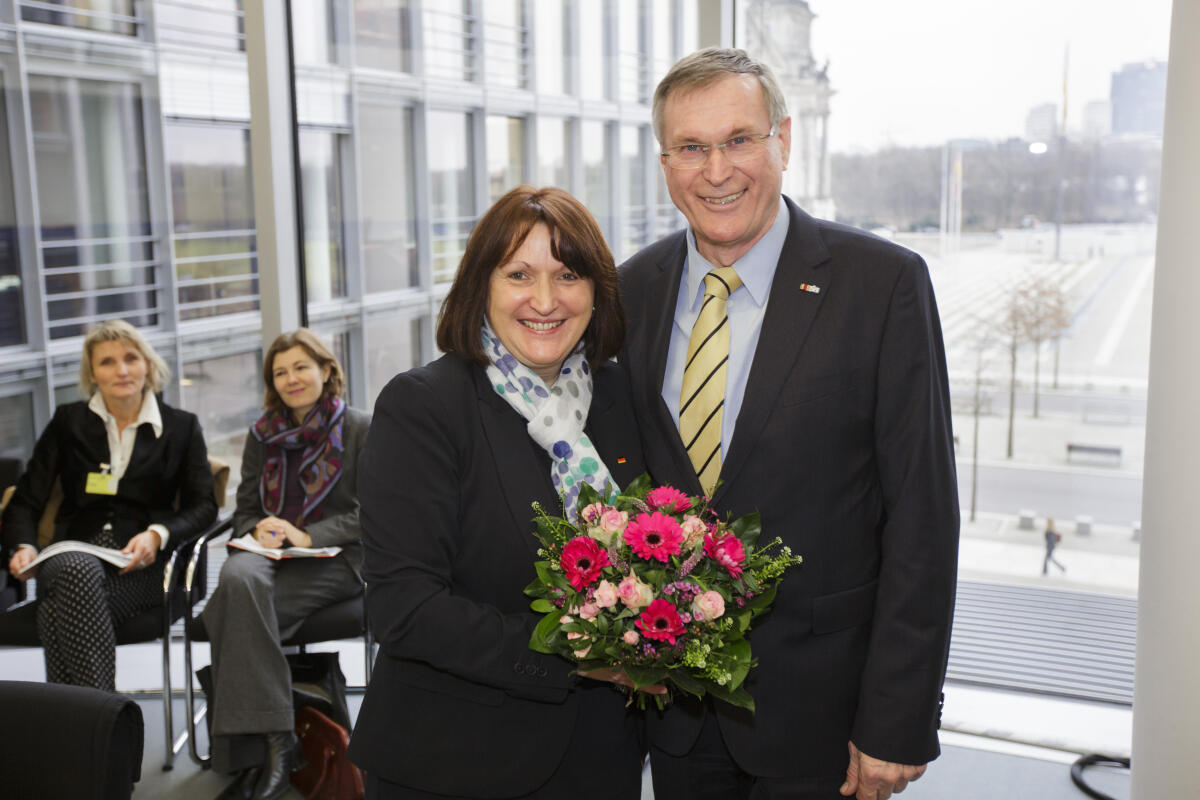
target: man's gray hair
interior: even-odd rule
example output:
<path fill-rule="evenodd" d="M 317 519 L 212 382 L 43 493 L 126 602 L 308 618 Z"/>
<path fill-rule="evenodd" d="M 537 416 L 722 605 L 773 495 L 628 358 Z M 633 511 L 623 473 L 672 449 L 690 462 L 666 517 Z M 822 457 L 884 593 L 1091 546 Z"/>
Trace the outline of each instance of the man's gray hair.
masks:
<path fill-rule="evenodd" d="M 700 50 L 684 57 L 675 64 L 657 86 L 653 99 L 652 120 L 655 135 L 661 146 L 665 146 L 664 137 L 664 108 L 667 100 L 671 95 L 685 94 L 704 87 L 731 75 L 752 75 L 757 78 L 762 88 L 771 126 L 776 126 L 788 117 L 785 99 L 772 71 L 766 64 L 752 58 L 742 49 L 713 47 Z"/>

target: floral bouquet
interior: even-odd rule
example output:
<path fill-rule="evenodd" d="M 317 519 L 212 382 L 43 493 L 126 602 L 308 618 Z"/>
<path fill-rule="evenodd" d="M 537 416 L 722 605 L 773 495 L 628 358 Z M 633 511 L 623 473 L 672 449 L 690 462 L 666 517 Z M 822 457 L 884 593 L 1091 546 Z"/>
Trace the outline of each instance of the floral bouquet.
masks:
<path fill-rule="evenodd" d="M 601 668 L 623 671 L 637 688 L 662 683 L 697 696 L 710 695 L 753 712 L 754 700 L 742 685 L 755 660 L 745 636 L 753 618 L 769 610 L 786 569 L 802 562 L 778 538 L 759 548 L 760 518 L 756 512 L 731 521 L 721 521 L 704 498 L 689 496 L 670 486 L 653 487 L 645 474 L 607 503 L 590 485 L 582 484 L 578 500 L 576 521 L 549 515 L 535 502 L 536 535 L 542 545 L 535 566 L 537 577 L 524 591 L 533 598 L 532 609 L 545 615 L 530 638 L 531 650 L 559 655 L 577 663 L 580 672 Z M 647 694 L 635 693 L 641 707 Z M 662 696 L 653 694 L 661 709 Z"/>

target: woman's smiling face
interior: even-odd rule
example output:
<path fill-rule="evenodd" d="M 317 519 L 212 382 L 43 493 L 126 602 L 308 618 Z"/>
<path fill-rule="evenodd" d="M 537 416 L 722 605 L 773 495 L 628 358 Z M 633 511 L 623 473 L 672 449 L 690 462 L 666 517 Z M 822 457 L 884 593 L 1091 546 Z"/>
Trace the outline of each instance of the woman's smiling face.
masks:
<path fill-rule="evenodd" d="M 549 385 L 554 383 L 565 360 L 581 339 L 590 321 L 594 299 L 594 288 L 591 280 L 581 277 L 557 260 L 552 253 L 550 233 L 545 224 L 536 224 L 507 262 L 494 269 L 489 282 L 487 317 L 493 330 L 510 353 L 520 362 L 535 372 Z"/>

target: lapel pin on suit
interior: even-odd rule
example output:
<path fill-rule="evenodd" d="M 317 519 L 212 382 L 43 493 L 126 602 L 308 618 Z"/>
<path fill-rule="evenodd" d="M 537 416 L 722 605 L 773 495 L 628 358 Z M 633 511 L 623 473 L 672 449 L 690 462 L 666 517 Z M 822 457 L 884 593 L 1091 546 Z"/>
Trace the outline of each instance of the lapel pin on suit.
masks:
<path fill-rule="evenodd" d="M 821 290 L 819 286 L 807 283 L 803 283 L 799 286 L 803 291 L 815 294 L 819 294 Z"/>

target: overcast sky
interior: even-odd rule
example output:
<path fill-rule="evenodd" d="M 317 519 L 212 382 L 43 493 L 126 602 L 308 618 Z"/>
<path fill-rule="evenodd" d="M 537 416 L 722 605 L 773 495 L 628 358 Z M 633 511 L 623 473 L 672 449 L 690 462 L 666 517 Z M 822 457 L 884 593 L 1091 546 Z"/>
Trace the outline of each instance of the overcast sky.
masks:
<path fill-rule="evenodd" d="M 1085 103 L 1108 97 L 1112 72 L 1127 62 L 1167 58 L 1171 1 L 1165 0 L 807 0 L 815 15 L 811 45 L 819 64 L 828 59 L 833 98 L 830 135 L 832 152 L 896 145 L 940 144 L 950 138 L 999 139 L 1022 135 L 1027 112 L 1038 103 L 1061 102 L 1064 46 L 1069 45 L 1068 128 L 1079 128 Z"/>

